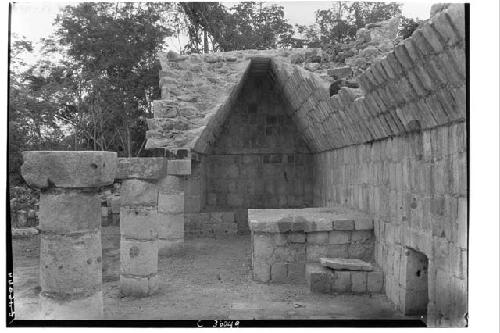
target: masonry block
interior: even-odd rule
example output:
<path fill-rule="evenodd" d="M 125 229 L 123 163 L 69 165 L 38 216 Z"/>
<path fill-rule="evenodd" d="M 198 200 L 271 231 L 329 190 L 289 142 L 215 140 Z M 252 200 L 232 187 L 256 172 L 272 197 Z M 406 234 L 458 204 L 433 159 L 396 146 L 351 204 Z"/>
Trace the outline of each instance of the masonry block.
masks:
<path fill-rule="evenodd" d="M 287 281 L 287 264 L 285 263 L 273 263 L 271 266 L 271 281 L 274 282 L 283 282 Z"/>
<path fill-rule="evenodd" d="M 185 159 L 181 160 L 168 160 L 167 167 L 167 174 L 170 175 L 180 175 L 178 176 L 186 175 L 190 175 L 191 173 L 191 160 L 189 159 Z"/>
<path fill-rule="evenodd" d="M 120 198 L 121 206 L 156 206 L 158 203 L 158 190 L 155 184 L 146 181 L 134 179 L 128 179 L 123 181 L 120 191 Z"/>
<path fill-rule="evenodd" d="M 354 220 L 335 220 L 333 224 L 333 229 L 336 230 L 353 230 L 354 228 Z"/>
<path fill-rule="evenodd" d="M 383 272 L 379 271 L 374 271 L 372 272 L 368 272 L 367 275 L 367 290 L 370 292 L 377 293 L 382 291 L 384 284 L 384 276 Z"/>
<path fill-rule="evenodd" d="M 303 262 L 299 263 L 288 263 L 287 266 L 288 280 L 292 282 L 301 282 L 305 280 L 305 264 L 306 263 Z"/>
<path fill-rule="evenodd" d="M 359 271 L 353 271 L 355 272 L 351 272 L 352 286 L 352 291 L 356 293 L 362 293 L 366 292 L 367 288 L 367 272 Z"/>
<path fill-rule="evenodd" d="M 177 194 L 166 194 L 160 193 L 158 196 L 158 210 L 160 213 L 171 214 L 182 214 L 184 211 L 184 197 L 183 193 Z"/>

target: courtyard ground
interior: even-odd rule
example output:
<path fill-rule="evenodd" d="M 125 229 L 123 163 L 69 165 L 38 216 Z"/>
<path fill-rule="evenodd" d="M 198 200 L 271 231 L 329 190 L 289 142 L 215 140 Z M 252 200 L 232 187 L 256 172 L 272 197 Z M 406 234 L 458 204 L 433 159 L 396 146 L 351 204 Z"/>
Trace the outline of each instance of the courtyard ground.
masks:
<path fill-rule="evenodd" d="M 153 296 L 145 298 L 128 298 L 120 296 L 119 285 L 119 232 L 117 227 L 103 227 L 103 271 L 104 315 L 106 319 L 161 320 L 217 320 L 286 319 L 403 319 L 408 318 L 393 310 L 392 306 L 385 295 L 364 296 L 312 294 L 305 284 L 263 284 L 252 281 L 250 235 L 221 239 L 186 239 L 184 250 L 159 260 L 160 290 Z M 28 239 L 13 239 L 14 261 L 14 283 L 16 319 L 37 319 L 38 297 L 40 290 L 38 281 L 39 249 L 39 237 L 35 236 Z"/>

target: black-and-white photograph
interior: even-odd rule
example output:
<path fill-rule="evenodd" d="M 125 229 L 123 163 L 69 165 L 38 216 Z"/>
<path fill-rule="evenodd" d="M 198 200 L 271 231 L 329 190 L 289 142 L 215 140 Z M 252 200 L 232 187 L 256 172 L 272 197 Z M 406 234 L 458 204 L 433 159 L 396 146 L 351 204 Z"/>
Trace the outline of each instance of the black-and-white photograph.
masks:
<path fill-rule="evenodd" d="M 130 321 L 130 326 L 140 325 L 201 327 L 288 326 L 409 327 L 469 327 L 469 65 L 469 5 L 462 3 L 326 1 L 277 2 L 20 2 L 10 3 L 8 83 L 7 210 L 7 326 L 23 326 L 26 321 L 52 321 L 49 325 L 86 326 L 107 321 Z"/>

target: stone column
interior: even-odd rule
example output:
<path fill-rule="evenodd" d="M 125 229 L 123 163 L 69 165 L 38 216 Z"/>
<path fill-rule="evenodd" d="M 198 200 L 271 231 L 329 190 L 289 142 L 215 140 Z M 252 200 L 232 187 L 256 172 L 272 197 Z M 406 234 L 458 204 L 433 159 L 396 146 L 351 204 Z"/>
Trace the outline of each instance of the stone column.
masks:
<path fill-rule="evenodd" d="M 191 174 L 191 159 L 183 159 L 181 160 L 168 160 L 167 169 L 167 175 L 158 181 L 159 196 L 158 197 L 159 229 L 159 247 L 160 255 L 166 255 L 183 248 L 184 240 L 184 195 L 185 177 Z"/>
<path fill-rule="evenodd" d="M 79 152 L 60 152 L 41 151 L 23 153 L 24 162 L 21 171 L 26 182 L 31 186 L 41 188 L 39 218 L 40 222 L 39 227 L 41 235 L 40 252 L 41 319 L 54 320 L 68 320 L 101 319 L 103 314 L 101 224 L 101 204 L 97 194 L 98 188 L 113 183 L 116 171 L 116 153 L 87 151 Z"/>
<path fill-rule="evenodd" d="M 120 262 L 121 266 L 120 285 L 122 295 L 126 296 L 143 297 L 151 295 L 158 290 L 158 235 L 159 217 L 157 209 L 158 203 L 158 190 L 156 181 L 166 174 L 166 160 L 162 158 L 124 158 L 119 160 L 119 170 L 117 178 L 123 179 L 120 194 L 120 232 L 121 236 L 120 249 Z"/>

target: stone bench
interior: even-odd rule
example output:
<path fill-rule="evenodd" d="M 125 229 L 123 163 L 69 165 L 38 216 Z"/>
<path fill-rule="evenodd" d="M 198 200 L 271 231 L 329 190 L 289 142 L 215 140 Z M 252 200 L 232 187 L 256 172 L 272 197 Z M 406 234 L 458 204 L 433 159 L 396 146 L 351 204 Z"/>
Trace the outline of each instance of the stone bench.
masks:
<path fill-rule="evenodd" d="M 306 266 L 306 280 L 309 287 L 312 292 L 325 293 L 353 293 L 357 294 L 376 293 L 382 293 L 384 280 L 382 271 L 377 267 L 367 262 L 357 259 L 324 258 L 320 258 L 320 264 L 314 263 L 308 263 Z"/>
<path fill-rule="evenodd" d="M 373 261 L 374 236 L 373 231 L 373 219 L 365 214 L 342 207 L 327 208 L 281 209 L 248 209 L 249 227 L 252 234 L 252 260 L 254 279 L 261 282 L 270 282 L 281 283 L 305 281 L 305 269 L 306 263 L 319 263 L 320 258 L 325 257 L 362 259 L 368 261 Z"/>

